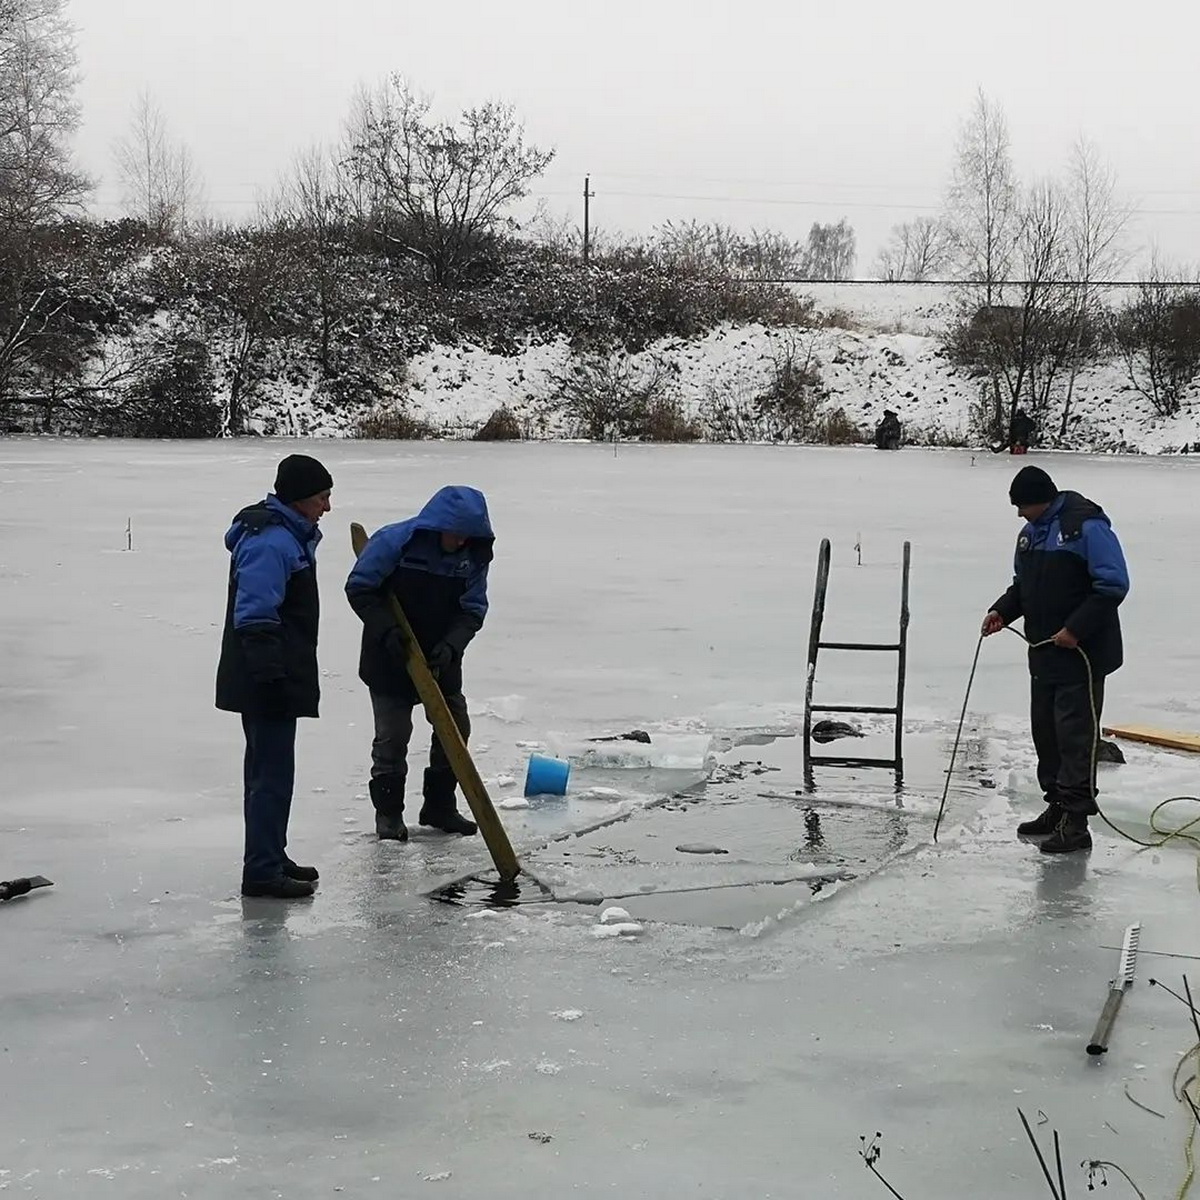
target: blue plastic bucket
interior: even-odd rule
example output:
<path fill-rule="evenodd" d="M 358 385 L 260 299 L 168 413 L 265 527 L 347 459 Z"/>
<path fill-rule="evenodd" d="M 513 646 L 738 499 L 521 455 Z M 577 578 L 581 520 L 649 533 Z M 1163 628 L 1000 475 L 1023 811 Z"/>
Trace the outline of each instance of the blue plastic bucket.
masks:
<path fill-rule="evenodd" d="M 524 791 L 525 796 L 548 795 L 562 796 L 566 794 L 570 771 L 570 762 L 535 754 L 530 757 L 528 765 Z"/>

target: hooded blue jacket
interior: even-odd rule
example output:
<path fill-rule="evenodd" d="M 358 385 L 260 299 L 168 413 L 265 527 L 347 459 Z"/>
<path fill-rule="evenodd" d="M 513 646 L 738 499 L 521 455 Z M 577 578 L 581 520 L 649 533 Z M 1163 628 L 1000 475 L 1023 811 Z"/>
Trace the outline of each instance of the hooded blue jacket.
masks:
<path fill-rule="evenodd" d="M 423 650 L 428 653 L 440 642 L 452 650 L 455 662 L 441 672 L 440 682 L 447 695 L 461 689 L 461 656 L 483 623 L 488 611 L 488 573 L 495 541 L 484 494 L 475 488 L 448 485 L 437 492 L 416 517 L 380 528 L 370 539 L 346 581 L 347 598 L 364 623 L 359 675 L 372 689 L 412 700 L 417 696 L 409 678 L 402 652 L 392 632 L 395 628 L 388 600 L 389 592 L 397 597 Z M 441 547 L 441 533 L 451 533 L 467 540 L 461 549 L 449 553 Z"/>
<path fill-rule="evenodd" d="M 1106 514 L 1100 507 L 1076 492 L 1061 492 L 1041 517 L 1024 525 L 1017 538 L 1013 583 L 993 607 L 1008 624 L 1023 616 L 1026 636 L 1031 643 L 1043 642 L 1065 628 L 1077 637 L 1096 675 L 1106 675 L 1118 669 L 1123 663 L 1123 647 L 1118 608 L 1129 592 L 1130 580 L 1122 548 Z M 1046 645 L 1031 651 L 1031 669 L 1050 678 L 1074 678 L 1085 671 L 1076 651 Z"/>
<path fill-rule="evenodd" d="M 217 681 L 217 708 L 268 717 L 317 716 L 320 690 L 316 655 L 319 620 L 319 597 L 316 578 L 316 549 L 322 535 L 318 528 L 274 495 L 237 513 L 224 539 L 231 556 L 225 622 Z"/>

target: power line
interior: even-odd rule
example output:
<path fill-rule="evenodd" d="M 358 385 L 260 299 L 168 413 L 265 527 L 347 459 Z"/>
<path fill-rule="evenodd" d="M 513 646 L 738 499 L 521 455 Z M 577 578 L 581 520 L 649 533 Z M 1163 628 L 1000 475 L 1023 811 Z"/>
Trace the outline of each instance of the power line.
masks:
<path fill-rule="evenodd" d="M 941 204 L 918 204 L 900 201 L 849 201 L 845 200 L 723 195 L 702 195 L 675 193 L 605 190 L 600 195 L 608 197 L 686 201 L 694 203 L 744 203 L 795 207 L 854 208 L 881 211 L 907 210 L 911 211 L 942 212 L 945 206 Z M 1173 209 L 1135 208 L 1135 215 L 1200 216 L 1200 209 Z M 538 198 L 574 197 L 577 193 L 562 191 L 540 191 L 529 195 Z"/>

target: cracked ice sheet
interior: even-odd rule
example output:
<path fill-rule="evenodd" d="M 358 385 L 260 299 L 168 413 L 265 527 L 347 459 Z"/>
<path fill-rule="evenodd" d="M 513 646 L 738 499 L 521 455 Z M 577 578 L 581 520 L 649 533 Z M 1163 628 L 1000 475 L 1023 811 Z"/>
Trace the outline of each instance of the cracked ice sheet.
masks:
<path fill-rule="evenodd" d="M 226 565 L 219 538 L 232 510 L 259 494 L 288 443 L 165 445 L 17 440 L 0 443 L 0 655 L 0 843 L 5 877 L 42 870 L 57 886 L 3 908 L 1 1164 L 9 1192 L 40 1196 L 209 1197 L 421 1189 L 446 1171 L 464 1195 L 794 1196 L 798 1185 L 836 1200 L 876 1191 L 856 1155 L 859 1133 L 884 1132 L 883 1170 L 903 1194 L 1026 1198 L 1042 1185 L 1013 1108 L 1044 1109 L 1063 1134 L 1066 1159 L 1115 1158 L 1150 1195 L 1172 1194 L 1182 1178 L 1181 1127 L 1168 1076 L 1191 1038 L 1177 1003 L 1144 982 L 1157 967 L 1144 957 L 1105 1060 L 1091 1065 L 1083 1052 L 1116 958 L 1098 947 L 1141 918 L 1144 947 L 1200 954 L 1193 859 L 1181 850 L 1142 854 L 1100 830 L 1091 860 L 1049 861 L 1011 839 L 1012 822 L 1033 809 L 1021 648 L 988 642 L 971 707 L 971 740 L 950 822 L 961 831 L 751 939 L 705 928 L 648 924 L 640 939 L 595 939 L 596 910 L 532 906 L 479 921 L 420 895 L 431 883 L 485 861 L 479 845 L 418 837 L 405 848 L 374 843 L 363 788 L 369 709 L 354 677 L 355 625 L 337 595 L 349 563 L 344 521 L 397 519 L 451 477 L 485 487 L 502 533 L 490 623 L 470 653 L 473 696 L 526 698 L 476 725 L 483 773 L 516 775 L 548 729 L 587 734 L 680 721 L 715 730 L 792 725 L 802 702 L 803 636 L 818 538 L 834 538 L 829 637 L 884 637 L 893 628 L 900 540 L 915 543 L 908 727 L 949 745 L 982 609 L 1002 587 L 1015 528 L 1005 495 L 1012 462 L 985 456 L 788 449 L 526 447 L 319 445 L 339 484 L 322 554 L 324 717 L 302 727 L 292 852 L 322 869 L 321 895 L 293 909 L 235 898 L 240 836 L 237 723 L 209 707 Z M 1136 588 L 1125 613 L 1130 662 L 1110 686 L 1110 719 L 1194 727 L 1200 660 L 1187 609 L 1166 597 L 1200 589 L 1200 565 L 1177 551 L 1189 539 L 1194 462 L 1060 458 L 1054 476 L 1106 503 L 1130 552 Z M 1115 815 L 1143 821 L 1159 795 L 1195 790 L 1193 761 L 1130 750 L 1131 767 L 1103 773 L 1104 802 Z M 828 701 L 871 699 L 879 667 L 847 660 L 820 677 Z M 545 834 L 513 820 L 519 846 L 540 844 Z M 1124 1083 L 1169 1121 L 1140 1112 L 1122 1095 Z M 970 785 L 970 766 L 993 775 L 996 791 Z M 179 483 L 203 479 L 203 504 Z M 861 530 L 864 567 L 847 553 Z M 120 550 L 131 515 L 136 550 Z"/>

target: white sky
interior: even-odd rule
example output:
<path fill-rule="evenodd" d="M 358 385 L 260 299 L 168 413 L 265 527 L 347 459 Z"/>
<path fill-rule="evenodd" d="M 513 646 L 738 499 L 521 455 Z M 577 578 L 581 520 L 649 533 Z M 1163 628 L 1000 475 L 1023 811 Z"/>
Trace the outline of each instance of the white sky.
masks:
<path fill-rule="evenodd" d="M 597 0 L 320 0 L 72 0 L 83 80 L 80 158 L 103 181 L 98 195 L 105 214 L 117 211 L 111 152 L 140 90 L 149 89 L 196 158 L 216 214 L 248 214 L 301 147 L 334 138 L 354 88 L 394 70 L 405 74 L 447 114 L 489 97 L 512 101 L 523 115 L 532 141 L 557 149 L 556 161 L 534 190 L 557 212 L 580 214 L 583 175 L 592 174 L 594 222 L 607 229 L 642 232 L 667 219 L 708 219 L 805 235 L 812 221 L 848 218 L 859 233 L 858 275 L 863 276 L 892 224 L 937 207 L 950 165 L 955 130 L 981 85 L 1007 112 L 1017 170 L 1025 180 L 1059 170 L 1080 131 L 1096 141 L 1117 170 L 1123 190 L 1142 208 L 1135 239 L 1181 264 L 1200 261 L 1200 94 L 1195 63 L 1200 7 L 1184 0 L 1005 0 L 997 4 L 943 0 Z"/>

